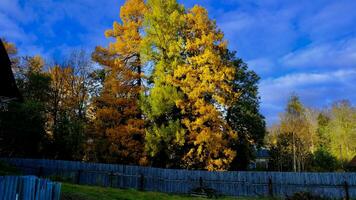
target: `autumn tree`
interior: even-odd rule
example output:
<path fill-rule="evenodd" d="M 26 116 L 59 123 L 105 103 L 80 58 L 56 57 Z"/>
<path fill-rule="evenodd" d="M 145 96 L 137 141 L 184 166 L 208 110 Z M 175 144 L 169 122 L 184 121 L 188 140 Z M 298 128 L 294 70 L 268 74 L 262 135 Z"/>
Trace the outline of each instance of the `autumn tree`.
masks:
<path fill-rule="evenodd" d="M 149 86 L 149 90 L 146 95 L 142 97 L 142 109 L 150 126 L 146 130 L 146 142 L 145 146 L 153 166 L 166 167 L 179 167 L 181 162 L 182 154 L 182 147 L 185 140 L 184 136 L 185 132 L 181 124 L 180 110 L 176 103 L 183 96 L 182 91 L 171 82 L 174 72 L 180 64 L 184 62 L 182 55 L 183 50 L 182 44 L 183 40 L 182 33 L 182 28 L 184 24 L 184 8 L 178 4 L 175 0 L 169 0 L 165 1 L 159 0 L 147 0 L 148 11 L 145 16 L 145 37 L 143 41 L 143 53 L 146 63 L 153 66 L 152 72 L 148 80 Z"/>
<path fill-rule="evenodd" d="M 292 95 L 289 100 L 284 113 L 281 114 L 280 123 L 276 130 L 277 130 L 276 137 L 270 141 L 270 147 L 272 150 L 272 162 L 277 165 L 279 170 L 305 171 L 310 169 L 311 161 L 314 150 L 316 140 L 316 125 L 313 125 L 314 121 L 317 124 L 317 120 L 312 119 L 317 117 L 317 113 L 313 114 L 314 112 L 310 109 L 305 108 L 297 95 Z"/>
<path fill-rule="evenodd" d="M 47 148 L 48 148 L 50 156 L 59 159 L 77 160 L 83 157 L 83 147 L 85 131 L 85 125 L 87 121 L 86 116 L 86 108 L 88 104 L 88 87 L 90 64 L 84 54 L 72 53 L 68 61 L 61 65 L 56 65 L 49 69 L 49 73 L 51 80 L 51 87 L 48 114 L 47 129 L 50 134 L 51 141 Z"/>
<path fill-rule="evenodd" d="M 185 15 L 186 27 L 183 32 L 186 40 L 184 52 L 186 56 L 185 62 L 181 64 L 174 70 L 171 82 L 185 94 L 182 99 L 176 100 L 176 105 L 181 111 L 182 118 L 181 121 L 186 129 L 186 153 L 183 158 L 184 164 L 187 168 L 214 170 L 220 170 L 227 169 L 232 160 L 236 156 L 236 152 L 227 146 L 230 139 L 237 139 L 237 134 L 228 124 L 224 118 L 224 112 L 232 102 L 237 93 L 234 93 L 231 84 L 234 77 L 235 70 L 232 63 L 228 60 L 224 59 L 224 55 L 227 51 L 227 45 L 223 38 L 223 33 L 217 28 L 215 23 L 209 19 L 207 11 L 203 8 L 199 6 L 195 6 Z"/>
<path fill-rule="evenodd" d="M 105 79 L 104 86 L 100 96 L 94 100 L 95 118 L 93 123 L 94 129 L 94 139 L 97 161 L 112 162 L 127 164 L 133 164 L 144 163 L 143 149 L 144 135 L 144 123 L 138 102 L 140 94 L 143 90 L 142 81 L 143 76 L 140 52 L 141 38 L 141 31 L 146 7 L 143 0 L 129 0 L 120 8 L 120 18 L 123 23 L 115 22 L 112 29 L 105 32 L 106 37 L 116 39 L 106 48 L 98 46 L 93 54 L 93 59 L 106 68 L 107 72 Z"/>

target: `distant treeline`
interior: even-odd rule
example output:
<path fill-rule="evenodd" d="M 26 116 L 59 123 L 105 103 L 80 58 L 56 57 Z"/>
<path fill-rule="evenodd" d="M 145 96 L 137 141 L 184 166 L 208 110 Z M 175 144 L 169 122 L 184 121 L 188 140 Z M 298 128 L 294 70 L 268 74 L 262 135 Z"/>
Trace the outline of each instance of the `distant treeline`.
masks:
<path fill-rule="evenodd" d="M 349 101 L 343 100 L 335 102 L 330 106 L 323 109 L 305 108 L 297 96 L 293 95 L 290 99 L 286 108 L 285 112 L 280 115 L 280 123 L 271 127 L 267 139 L 267 146 L 269 146 L 271 155 L 270 167 L 272 170 L 287 171 L 329 171 L 344 170 L 349 168 L 348 163 L 356 154 L 356 108 L 351 105 Z"/>

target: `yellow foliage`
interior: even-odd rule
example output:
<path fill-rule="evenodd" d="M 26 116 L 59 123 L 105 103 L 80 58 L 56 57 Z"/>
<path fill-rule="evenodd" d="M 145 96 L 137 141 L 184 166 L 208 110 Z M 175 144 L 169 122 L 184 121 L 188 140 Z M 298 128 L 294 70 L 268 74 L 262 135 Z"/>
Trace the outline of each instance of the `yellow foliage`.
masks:
<path fill-rule="evenodd" d="M 232 64 L 224 60 L 223 56 L 226 51 L 226 43 L 223 39 L 223 35 L 216 27 L 215 23 L 209 19 L 207 11 L 203 7 L 195 6 L 184 16 L 188 27 L 184 30 L 187 38 L 185 51 L 188 56 L 186 63 L 178 66 L 171 80 L 176 87 L 180 88 L 186 96 L 185 99 L 177 101 L 176 104 L 182 111 L 183 117 L 182 122 L 188 130 L 188 145 L 190 148 L 184 159 L 188 168 L 196 168 L 203 167 L 208 170 L 223 170 L 228 168 L 230 163 L 237 153 L 231 149 L 227 148 L 228 140 L 232 138 L 236 138 L 237 134 L 230 128 L 224 118 L 224 107 L 229 106 L 236 96 L 232 91 L 230 83 L 233 79 L 235 73 Z"/>

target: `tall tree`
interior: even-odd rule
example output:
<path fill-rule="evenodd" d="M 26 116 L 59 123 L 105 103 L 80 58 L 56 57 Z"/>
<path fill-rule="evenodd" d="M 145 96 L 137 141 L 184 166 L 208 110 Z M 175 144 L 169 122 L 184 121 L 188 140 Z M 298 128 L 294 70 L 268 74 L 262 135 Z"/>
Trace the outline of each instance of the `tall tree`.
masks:
<path fill-rule="evenodd" d="M 217 28 L 215 23 L 209 19 L 207 11 L 203 8 L 199 6 L 195 6 L 185 15 L 186 27 L 184 30 L 185 42 L 185 52 L 186 58 L 185 62 L 179 65 L 174 72 L 172 81 L 177 88 L 181 90 L 185 97 L 175 102 L 180 110 L 181 108 L 182 123 L 186 129 L 187 138 L 186 145 L 187 151 L 183 159 L 186 167 L 191 168 L 213 170 L 220 170 L 227 169 L 237 153 L 228 146 L 229 140 L 236 139 L 238 135 L 231 128 L 224 118 L 224 113 L 233 101 L 237 93 L 234 93 L 231 84 L 234 78 L 235 69 L 229 60 L 224 59 L 224 56 L 227 51 L 227 45 L 223 38 L 223 33 Z"/>
<path fill-rule="evenodd" d="M 183 52 L 182 45 L 182 28 L 184 24 L 184 8 L 177 3 L 176 0 L 147 0 L 148 10 L 145 16 L 145 29 L 146 35 L 144 39 L 143 54 L 147 63 L 153 66 L 152 74 L 149 78 L 150 88 L 147 95 L 142 98 L 142 108 L 150 126 L 146 132 L 146 151 L 147 151 L 153 166 L 168 167 L 179 167 L 182 155 L 181 150 L 184 143 L 184 130 L 181 125 L 179 110 L 176 103 L 183 95 L 179 88 L 175 87 L 170 80 L 179 64 L 183 63 L 182 52 Z"/>
<path fill-rule="evenodd" d="M 96 147 L 98 161 L 113 162 L 127 164 L 145 163 L 143 154 L 144 130 L 144 122 L 140 111 L 138 102 L 140 94 L 142 91 L 142 66 L 140 54 L 141 36 L 141 30 L 146 7 L 143 0 L 129 0 L 121 7 L 120 14 L 120 18 L 123 23 L 114 22 L 112 30 L 106 31 L 105 35 L 115 39 L 115 42 L 111 43 L 107 48 L 97 47 L 93 55 L 95 61 L 107 68 L 107 75 L 105 78 L 104 87 L 100 96 L 94 101 L 96 115 L 94 121 L 95 134 L 94 139 Z"/>

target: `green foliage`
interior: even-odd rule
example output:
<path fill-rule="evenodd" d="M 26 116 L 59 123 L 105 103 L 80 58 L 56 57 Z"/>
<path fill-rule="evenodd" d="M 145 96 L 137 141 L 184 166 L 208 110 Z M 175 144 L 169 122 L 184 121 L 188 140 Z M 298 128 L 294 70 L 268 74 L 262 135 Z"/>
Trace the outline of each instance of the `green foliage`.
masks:
<path fill-rule="evenodd" d="M 348 162 L 356 155 L 356 108 L 351 106 L 350 101 L 343 101 L 336 102 L 332 105 L 331 112 L 331 118 L 330 122 L 328 126 L 329 131 L 326 134 L 329 139 L 330 143 L 330 152 L 340 160 Z"/>
<path fill-rule="evenodd" d="M 62 113 L 59 116 L 57 124 L 53 133 L 53 137 L 51 142 L 47 148 L 51 151 L 53 155 L 51 155 L 57 159 L 66 160 L 81 160 L 83 155 L 85 135 L 85 125 L 84 121 L 76 118 L 72 119 L 67 115 Z"/>
<path fill-rule="evenodd" d="M 270 146 L 270 155 L 271 157 L 269 163 L 269 168 L 273 170 L 282 171 L 292 171 L 293 169 L 293 151 L 292 147 L 293 135 L 290 133 L 278 133 L 277 137 L 275 140 L 277 141 Z"/>
<path fill-rule="evenodd" d="M 180 167 L 181 159 L 181 155 L 182 147 L 185 141 L 184 135 L 184 131 L 181 127 L 179 119 L 175 121 L 169 121 L 167 126 L 162 124 L 160 127 L 155 126 L 148 128 L 146 138 L 146 150 L 152 158 L 151 157 L 151 161 L 154 166 L 165 167 L 171 167 L 175 168 Z"/>
<path fill-rule="evenodd" d="M 172 165 L 177 165 L 172 149 L 180 142 L 176 140 L 176 136 L 183 132 L 179 119 L 180 117 L 179 110 L 176 105 L 176 101 L 182 97 L 182 93 L 168 81 L 167 77 L 172 76 L 173 71 L 181 61 L 181 51 L 180 42 L 182 37 L 176 34 L 180 32 L 180 27 L 183 23 L 182 16 L 184 9 L 174 0 L 163 1 L 159 0 L 150 0 L 147 2 L 148 10 L 145 16 L 145 29 L 146 35 L 143 42 L 142 56 L 146 62 L 153 63 L 154 67 L 153 71 L 149 80 L 153 83 L 147 95 L 142 96 L 141 108 L 151 127 L 146 130 L 146 149 L 151 158 L 152 165 L 164 167 Z M 174 158 L 172 161 L 170 158 Z"/>
<path fill-rule="evenodd" d="M 238 134 L 238 140 L 234 140 L 230 141 L 232 148 L 236 149 L 237 155 L 231 164 L 231 170 L 246 170 L 251 160 L 254 160 L 255 147 L 261 147 L 263 144 L 266 130 L 264 118 L 259 111 L 259 106 L 258 85 L 259 77 L 254 71 L 248 70 L 248 66 L 240 59 L 236 59 L 233 52 L 231 55 L 236 71 L 235 78 L 233 82 L 234 90 L 242 93 L 239 97 L 228 110 L 227 116 L 227 120 L 230 125 Z"/>
<path fill-rule="evenodd" d="M 146 114 L 149 119 L 151 119 L 158 124 L 161 122 L 163 123 L 168 121 L 172 118 L 177 114 L 176 101 L 182 98 L 182 93 L 178 91 L 175 87 L 168 85 L 163 85 L 161 86 L 153 87 L 150 91 L 150 95 L 146 97 L 147 96 L 142 96 L 142 104 L 141 102 L 143 112 Z"/>
<path fill-rule="evenodd" d="M 313 171 L 324 172 L 326 172 L 335 171 L 341 167 L 340 163 L 335 156 L 334 156 L 324 148 L 320 148 L 315 151 L 313 155 L 312 168 Z"/>
<path fill-rule="evenodd" d="M 43 151 L 42 150 L 42 145 L 46 140 L 46 133 L 44 127 L 45 123 L 45 119 L 43 114 L 44 110 L 43 104 L 35 101 L 25 101 L 24 103 L 20 103 L 14 102 L 9 105 L 8 110 L 0 113 L 0 152 L 2 156 L 32 157 L 39 157 Z"/>
<path fill-rule="evenodd" d="M 317 131 L 318 139 L 319 137 L 318 144 L 319 148 L 326 149 L 328 150 L 330 147 L 330 137 L 328 137 L 328 133 L 330 132 L 330 118 L 324 113 L 320 113 L 318 116 L 317 120 L 318 122 L 318 127 L 316 131 Z"/>

